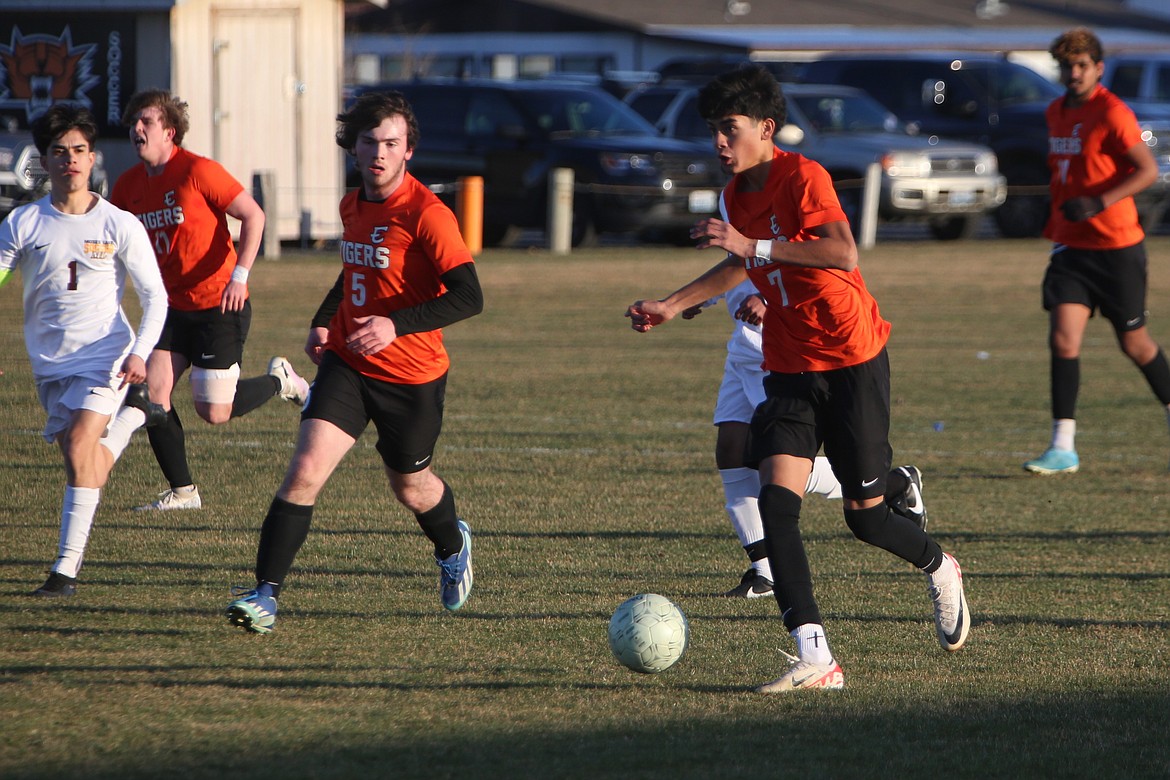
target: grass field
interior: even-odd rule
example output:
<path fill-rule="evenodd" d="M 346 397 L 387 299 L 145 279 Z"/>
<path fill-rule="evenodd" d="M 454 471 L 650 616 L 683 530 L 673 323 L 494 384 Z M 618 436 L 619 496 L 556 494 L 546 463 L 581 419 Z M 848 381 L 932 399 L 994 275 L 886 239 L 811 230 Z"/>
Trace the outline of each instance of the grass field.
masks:
<path fill-rule="evenodd" d="M 923 577 L 892 557 L 851 539 L 836 503 L 809 497 L 802 522 L 828 634 L 847 677 L 844 692 L 763 697 L 749 691 L 786 668 L 778 649 L 793 650 L 771 600 L 735 601 L 714 596 L 736 583 L 746 563 L 722 510 L 710 419 L 729 324 L 720 310 L 640 336 L 621 315 L 634 298 L 662 295 L 706 268 L 716 257 L 685 249 L 613 247 L 556 258 L 540 251 L 487 251 L 478 263 L 487 301 L 485 313 L 446 332 L 454 363 L 436 469 L 450 482 L 475 535 L 476 588 L 463 611 L 448 615 L 439 607 L 432 557 L 412 518 L 391 498 L 369 433 L 358 443 L 323 494 L 270 636 L 248 635 L 223 619 L 231 584 L 250 584 L 259 524 L 288 461 L 297 426 L 295 409 L 280 400 L 217 430 L 196 419 L 185 388 L 179 403 L 203 511 L 145 515 L 127 510 L 165 487 L 143 435 L 135 438 L 104 493 L 77 597 L 57 603 L 29 598 L 55 554 L 63 475 L 59 454 L 37 435 L 43 422 L 21 341 L 19 280 L 0 293 L 0 778 L 541 778 L 1170 777 L 1170 539 L 1166 418 L 1101 321 L 1091 322 L 1084 360 L 1078 444 L 1083 471 L 1072 477 L 1033 478 L 1019 467 L 1048 444 L 1048 361 L 1038 287 L 1046 260 L 1043 242 L 885 243 L 863 256 L 863 270 L 892 331 L 894 460 L 922 467 L 933 534 L 963 565 L 974 621 L 967 649 L 947 655 L 936 644 Z M 243 373 L 262 372 L 270 354 L 285 353 L 305 372 L 304 329 L 338 269 L 332 254 L 289 254 L 253 274 L 254 325 Z M 689 617 L 692 643 L 679 665 L 657 676 L 639 676 L 615 664 L 606 644 L 607 617 L 622 599 L 647 590 L 671 596 Z M 1152 332 L 1170 344 L 1170 238 L 1150 240 Z"/>

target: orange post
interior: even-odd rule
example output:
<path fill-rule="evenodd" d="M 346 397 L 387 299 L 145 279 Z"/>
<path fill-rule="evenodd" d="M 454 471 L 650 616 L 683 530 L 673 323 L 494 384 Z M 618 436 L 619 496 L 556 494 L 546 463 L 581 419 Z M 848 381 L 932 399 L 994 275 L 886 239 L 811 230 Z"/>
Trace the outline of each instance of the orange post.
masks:
<path fill-rule="evenodd" d="M 483 243 L 483 178 L 479 176 L 469 176 L 460 178 L 457 202 L 457 215 L 465 243 L 472 254 L 477 255 L 481 254 Z"/>

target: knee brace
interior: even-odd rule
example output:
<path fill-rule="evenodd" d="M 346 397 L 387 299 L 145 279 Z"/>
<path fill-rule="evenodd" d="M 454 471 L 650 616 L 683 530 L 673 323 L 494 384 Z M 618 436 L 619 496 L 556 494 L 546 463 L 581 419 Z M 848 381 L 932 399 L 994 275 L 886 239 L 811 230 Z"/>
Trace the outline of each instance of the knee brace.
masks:
<path fill-rule="evenodd" d="M 235 363 L 227 369 L 209 369 L 196 366 L 192 368 L 190 378 L 193 400 L 214 404 L 231 404 L 235 398 L 236 388 L 241 371 L 239 364 Z"/>

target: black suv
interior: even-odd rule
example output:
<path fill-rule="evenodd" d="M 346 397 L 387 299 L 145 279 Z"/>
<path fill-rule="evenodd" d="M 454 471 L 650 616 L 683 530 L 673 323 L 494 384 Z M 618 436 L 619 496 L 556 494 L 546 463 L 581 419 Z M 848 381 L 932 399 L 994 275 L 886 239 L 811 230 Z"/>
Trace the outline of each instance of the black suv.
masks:
<path fill-rule="evenodd" d="M 1039 236 L 1048 217 L 1047 131 L 1044 113 L 1049 102 L 1063 93 L 1058 86 L 1026 66 L 996 55 L 904 52 L 896 54 L 834 54 L 806 64 L 800 71 L 801 81 L 842 84 L 865 90 L 905 122 L 916 124 L 922 135 L 971 140 L 992 147 L 1009 187 L 1007 201 L 993 215 L 1002 235 L 1009 237 Z"/>
<path fill-rule="evenodd" d="M 550 169 L 573 168 L 575 179 L 572 243 L 576 246 L 590 243 L 599 232 L 682 235 L 697 218 L 716 213 L 718 194 L 725 180 L 709 147 L 659 136 L 653 126 L 607 92 L 595 87 L 537 81 L 459 80 L 414 80 L 356 87 L 355 96 L 371 91 L 398 90 L 406 96 L 418 118 L 421 138 L 407 169 L 446 198 L 458 178 L 475 174 L 484 178 L 484 243 L 490 245 L 501 242 L 510 226 L 544 229 L 547 217 L 547 182 Z"/>

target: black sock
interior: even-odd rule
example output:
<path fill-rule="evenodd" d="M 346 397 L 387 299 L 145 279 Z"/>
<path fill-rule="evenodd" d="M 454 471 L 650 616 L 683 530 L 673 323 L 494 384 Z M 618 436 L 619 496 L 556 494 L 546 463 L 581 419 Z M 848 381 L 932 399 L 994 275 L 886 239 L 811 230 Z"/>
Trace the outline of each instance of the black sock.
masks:
<path fill-rule="evenodd" d="M 775 595 L 785 625 L 789 631 L 808 623 L 823 624 L 813 593 L 810 570 L 799 528 L 799 516 L 802 504 L 802 498 L 786 488 L 768 484 L 762 488 L 759 500 L 759 508 L 764 529 L 769 561 L 772 569 Z"/>
<path fill-rule="evenodd" d="M 887 505 L 883 503 L 866 509 L 855 510 L 845 509 L 844 513 L 847 525 L 858 539 L 892 553 L 921 569 L 935 569 L 942 559 L 942 551 L 934 540 L 913 521 L 891 511 Z"/>
<path fill-rule="evenodd" d="M 1052 355 L 1050 373 L 1050 387 L 1052 403 L 1052 419 L 1075 419 L 1075 415 L 1078 396 L 1080 376 L 1079 369 L 1079 358 L 1059 358 Z"/>
<path fill-rule="evenodd" d="M 435 555 L 442 560 L 461 551 L 463 546 L 463 536 L 457 524 L 457 516 L 453 494 L 449 486 L 445 482 L 442 496 L 435 506 L 424 512 L 415 514 L 416 519 L 425 536 L 435 545 Z"/>
<path fill-rule="evenodd" d="M 281 385 L 277 377 L 267 374 L 238 382 L 232 406 L 231 418 L 240 417 L 259 407 L 275 396 L 279 392 Z"/>
<path fill-rule="evenodd" d="M 274 596 L 279 595 L 280 588 L 290 570 L 296 555 L 307 537 L 313 513 L 313 505 L 296 505 L 274 497 L 262 526 L 257 554 L 256 577 L 258 582 L 268 582 L 273 586 Z"/>
<path fill-rule="evenodd" d="M 172 489 L 194 484 L 187 461 L 184 430 L 176 410 L 172 407 L 169 411 L 166 423 L 147 429 L 148 438 L 157 461 L 164 475 Z"/>
<path fill-rule="evenodd" d="M 1160 348 L 1155 358 L 1148 363 L 1139 367 L 1160 402 L 1165 405 L 1170 405 L 1170 369 L 1164 352 Z"/>

